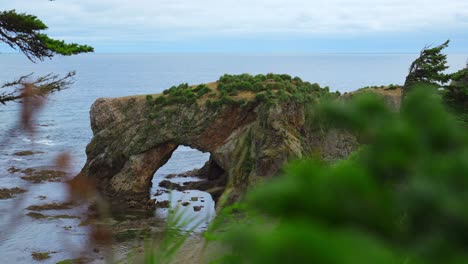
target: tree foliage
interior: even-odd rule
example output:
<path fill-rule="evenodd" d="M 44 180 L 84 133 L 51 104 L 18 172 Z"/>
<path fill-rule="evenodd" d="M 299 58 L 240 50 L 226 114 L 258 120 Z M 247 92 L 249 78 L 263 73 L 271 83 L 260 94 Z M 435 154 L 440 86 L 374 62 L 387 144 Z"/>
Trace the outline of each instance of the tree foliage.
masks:
<path fill-rule="evenodd" d="M 18 13 L 14 10 L 0 12 L 0 40 L 14 49 L 18 49 L 28 57 L 31 61 L 42 60 L 46 58 L 50 58 L 57 54 L 69 56 L 70 55 L 89 52 L 93 52 L 93 48 L 86 45 L 81 45 L 74 43 L 68 44 L 63 41 L 50 38 L 45 34 L 40 32 L 47 29 L 47 27 L 43 22 L 33 15 L 22 13 Z"/>
<path fill-rule="evenodd" d="M 448 69 L 447 62 L 447 56 L 441 52 L 448 46 L 450 40 L 448 40 L 442 44 L 432 48 L 428 47 L 424 48 L 420 53 L 419 57 L 414 61 L 412 63 L 409 70 L 409 73 L 406 78 L 403 91 L 403 98 L 407 92 L 408 92 L 415 86 L 419 84 L 431 85 L 437 87 L 438 87 L 442 84 L 447 83 L 450 79 L 450 75 L 443 72 Z"/>
<path fill-rule="evenodd" d="M 463 121 L 468 123 L 468 63 L 465 68 L 460 70 L 457 72 L 453 73 L 451 77 L 452 81 L 445 89 L 444 98 L 448 106 L 456 112 L 460 116 Z"/>
<path fill-rule="evenodd" d="M 22 13 L 18 13 L 14 10 L 0 11 L 0 41 L 5 43 L 14 49 L 20 50 L 30 61 L 34 62 L 47 58 L 51 58 L 56 55 L 63 55 L 68 56 L 81 53 L 93 52 L 93 48 L 89 46 L 72 43 L 68 44 L 61 40 L 53 39 L 41 32 L 47 29 L 46 25 L 34 15 Z M 28 96 L 43 96 L 69 87 L 73 82 L 72 78 L 76 72 L 70 72 L 61 78 L 59 75 L 50 74 L 37 78 L 34 80 L 30 79 L 32 74 L 25 75 L 20 77 L 14 81 L 6 83 L 0 87 L 0 103 L 4 104 L 7 102 L 15 101 Z M 26 93 L 22 88 L 27 84 L 31 84 L 34 89 L 30 89 Z"/>
<path fill-rule="evenodd" d="M 426 48 L 422 50 L 419 57 L 411 64 L 410 71 L 406 79 L 403 89 L 402 101 L 404 99 L 406 94 L 414 88 L 418 86 L 422 86 L 430 89 L 437 90 L 443 96 L 446 106 L 455 112 L 459 119 L 465 122 L 468 122 L 468 67 L 451 74 L 444 72 L 448 69 L 447 62 L 447 55 L 441 52 L 448 46 L 449 42 L 448 40 L 441 45 L 431 48 Z"/>

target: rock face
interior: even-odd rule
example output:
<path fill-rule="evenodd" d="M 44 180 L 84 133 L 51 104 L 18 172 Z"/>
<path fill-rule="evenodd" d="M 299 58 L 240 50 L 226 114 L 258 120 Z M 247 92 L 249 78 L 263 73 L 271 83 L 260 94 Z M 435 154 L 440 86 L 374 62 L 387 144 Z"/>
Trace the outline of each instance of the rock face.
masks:
<path fill-rule="evenodd" d="M 143 205 L 149 200 L 149 190 L 154 173 L 169 160 L 174 150 L 180 145 L 188 146 L 211 154 L 210 159 L 202 169 L 207 177 L 197 188 L 210 192 L 215 200 L 229 203 L 238 199 L 246 189 L 275 175 L 288 160 L 316 153 L 328 160 L 344 158 L 357 147 L 356 140 L 350 134 L 340 131 L 328 131 L 322 134 L 318 129 L 306 124 L 305 104 L 293 101 L 272 105 L 253 100 L 247 104 L 225 104 L 218 107 L 208 107 L 202 98 L 193 103 L 181 103 L 166 105 L 155 110 L 149 104 L 145 95 L 121 98 L 107 98 L 95 100 L 90 112 L 92 129 L 94 136 L 86 149 L 87 161 L 78 177 L 91 177 L 97 184 L 99 191 L 114 201 L 136 201 Z"/>

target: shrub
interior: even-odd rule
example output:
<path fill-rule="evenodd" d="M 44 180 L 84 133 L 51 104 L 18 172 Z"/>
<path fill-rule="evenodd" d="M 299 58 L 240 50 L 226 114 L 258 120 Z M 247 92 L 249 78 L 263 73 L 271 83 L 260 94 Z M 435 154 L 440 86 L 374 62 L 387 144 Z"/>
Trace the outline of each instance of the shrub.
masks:
<path fill-rule="evenodd" d="M 233 75 L 225 74 L 218 79 L 218 89 L 220 93 L 219 99 L 215 101 L 216 95 L 206 84 L 201 84 L 193 88 L 186 83 L 171 87 L 163 92 L 163 96 L 160 96 L 149 103 L 160 107 L 173 104 L 190 104 L 194 103 L 200 98 L 207 94 L 209 98 L 215 99 L 206 102 L 206 107 L 216 107 L 222 104 L 234 104 L 245 105 L 245 100 L 241 102 L 230 98 L 239 94 L 239 92 L 246 91 L 257 93 L 256 100 L 268 103 L 268 105 L 272 105 L 280 101 L 285 101 L 292 97 L 299 98 L 301 102 L 313 101 L 314 99 L 319 97 L 324 93 L 329 93 L 328 87 L 322 88 L 317 84 L 312 84 L 302 81 L 299 77 L 292 78 L 290 75 L 269 73 L 265 75 L 259 74 L 254 76 L 247 74 Z"/>
<path fill-rule="evenodd" d="M 160 105 L 164 105 L 168 102 L 167 101 L 166 97 L 162 96 L 160 96 L 158 97 L 153 101 L 157 104 Z"/>
<path fill-rule="evenodd" d="M 258 102 L 266 102 L 268 99 L 267 95 L 264 93 L 258 93 L 257 95 L 256 93 L 255 100 Z"/>

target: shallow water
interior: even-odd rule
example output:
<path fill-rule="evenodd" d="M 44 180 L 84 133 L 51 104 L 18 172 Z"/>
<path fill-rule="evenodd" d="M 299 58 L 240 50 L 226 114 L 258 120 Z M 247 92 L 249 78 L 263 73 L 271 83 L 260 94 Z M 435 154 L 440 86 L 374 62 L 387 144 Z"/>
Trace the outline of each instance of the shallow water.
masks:
<path fill-rule="evenodd" d="M 286 73 L 342 92 L 351 91 L 367 85 L 402 84 L 411 62 L 418 54 L 336 54 L 296 55 L 210 55 L 198 54 L 168 55 L 146 54 L 96 54 L 62 57 L 36 64 L 29 62 L 21 54 L 0 54 L 0 82 L 12 81 L 19 76 L 34 72 L 38 75 L 54 72 L 59 74 L 76 69 L 75 83 L 72 88 L 52 95 L 36 120 L 36 133 L 32 135 L 21 133 L 11 133 L 18 120 L 20 104 L 15 103 L 0 107 L 0 188 L 22 187 L 28 189 L 27 193 L 19 195 L 13 199 L 0 201 L 0 263 L 32 263 L 31 251 L 57 251 L 52 258 L 40 263 L 53 263 L 76 256 L 87 242 L 87 227 L 79 227 L 80 219 L 66 219 L 38 220 L 26 216 L 28 205 L 65 201 L 67 192 L 61 183 L 28 184 L 19 178 L 20 174 L 10 174 L 7 170 L 11 165 L 22 169 L 50 166 L 58 153 L 67 152 L 72 158 L 71 175 L 77 174 L 86 159 L 84 150 L 92 135 L 89 123 L 89 108 L 98 97 L 113 97 L 160 92 L 171 86 L 186 82 L 193 84 L 210 82 L 218 79 L 223 73 Z M 213 200 L 205 193 L 194 190 L 187 193 L 179 192 L 153 197 L 159 200 L 171 199 L 176 208 L 181 202 L 189 201 L 190 205 L 181 208 L 187 219 L 194 218 L 200 223 L 196 230 L 202 231 L 215 214 Z M 181 147 L 173 155 L 170 161 L 155 173 L 151 195 L 161 188 L 157 185 L 167 174 L 184 172 L 203 165 L 209 156 L 186 147 Z M 449 55 L 448 59 L 453 71 L 464 67 L 467 55 Z M 124 256 L 133 246 L 132 241 L 114 245 L 114 251 Z M 158 217 L 155 226 L 164 226 L 164 219 L 168 214 L 168 209 L 157 209 L 154 214 Z M 76 208 L 63 212 L 51 211 L 44 214 L 62 214 L 81 215 L 86 208 Z M 29 156 L 16 156 L 12 153 L 26 150 L 41 151 L 45 153 Z M 204 205 L 198 213 L 193 210 L 194 205 Z M 184 182 L 187 178 L 176 178 L 170 180 Z M 197 202 L 190 201 L 192 197 L 199 197 Z M 38 199 L 40 195 L 48 197 L 44 200 Z"/>
<path fill-rule="evenodd" d="M 74 258 L 81 255 L 81 249 L 86 245 L 89 227 L 79 225 L 81 220 L 85 220 L 86 206 L 77 207 L 66 210 L 52 210 L 39 212 L 48 215 L 68 215 L 79 216 L 83 219 L 34 219 L 24 215 L 31 211 L 24 209 L 31 205 L 65 201 L 67 197 L 66 186 L 62 183 L 56 183 L 26 184 L 13 173 L 0 178 L 0 187 L 12 187 L 19 186 L 29 191 L 13 199 L 5 200 L 0 200 L 0 222 L 2 226 L 0 240 L 0 253 L 2 259 L 8 259 L 10 263 L 28 263 L 32 261 L 31 252 L 54 252 L 51 258 L 41 263 L 54 263 L 61 260 Z M 159 201 L 172 200 L 172 208 L 155 210 L 154 225 L 163 229 L 165 225 L 164 220 L 168 215 L 170 209 L 175 209 L 177 213 L 183 214 L 182 220 L 184 223 L 180 229 L 193 231 L 198 233 L 206 229 L 210 221 L 215 215 L 214 201 L 208 193 L 194 190 L 182 192 L 174 191 L 155 197 Z M 186 168 L 190 169 L 202 167 L 210 155 L 190 148 L 181 146 L 175 151 L 167 164 L 158 170 L 153 179 L 152 195 L 159 190 L 168 190 L 158 186 L 159 182 L 166 179 L 167 174 L 185 172 Z M 121 236 L 117 238 L 118 243 L 111 248 L 117 257 L 123 257 L 137 245 L 136 241 L 131 241 L 132 236 Z M 121 212 L 123 214 L 117 217 L 117 221 L 122 221 L 142 218 L 138 215 Z M 195 177 L 175 177 L 170 180 L 178 183 L 200 180 Z M 91 257 L 97 258 L 95 262 L 100 263 L 101 254 L 91 254 Z M 204 207 L 197 212 L 192 209 L 196 204 Z M 180 205 L 182 201 L 189 201 L 191 205 L 185 207 Z M 35 160 L 25 156 L 24 162 Z M 191 197 L 197 197 L 198 201 L 191 201 Z M 184 161 L 184 166 L 180 165 L 180 161 Z"/>
<path fill-rule="evenodd" d="M 185 172 L 187 167 L 200 168 L 209 160 L 209 153 L 205 153 L 183 146 L 179 146 L 173 154 L 170 160 L 162 167 L 157 171 L 153 180 L 153 186 L 151 189 L 152 198 L 159 200 L 157 201 L 171 200 L 171 209 L 175 209 L 179 213 L 183 215 L 183 219 L 189 223 L 184 225 L 184 229 L 189 230 L 201 231 L 206 230 L 208 225 L 215 215 L 215 204 L 210 194 L 208 193 L 196 190 L 189 190 L 182 192 L 178 191 L 174 191 L 157 196 L 153 195 L 159 190 L 169 190 L 158 186 L 159 182 L 166 179 L 165 177 L 169 174 Z M 201 180 L 199 178 L 193 177 L 175 177 L 170 179 L 171 182 L 182 184 L 185 182 Z M 164 219 L 169 214 L 169 209 L 161 209 L 156 210 L 156 215 Z M 203 206 L 199 211 L 194 211 L 194 206 Z M 189 205 L 185 206 L 181 204 L 188 201 Z M 192 198 L 196 198 L 196 201 L 192 201 Z M 181 161 L 183 161 L 183 165 L 181 167 Z"/>

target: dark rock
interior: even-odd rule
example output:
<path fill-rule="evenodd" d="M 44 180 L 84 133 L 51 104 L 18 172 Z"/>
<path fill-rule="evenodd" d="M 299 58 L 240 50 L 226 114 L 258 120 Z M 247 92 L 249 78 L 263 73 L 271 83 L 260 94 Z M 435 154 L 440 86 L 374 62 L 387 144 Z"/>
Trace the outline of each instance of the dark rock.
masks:
<path fill-rule="evenodd" d="M 71 215 L 64 215 L 66 214 L 58 215 L 45 215 L 40 213 L 34 212 L 28 212 L 30 213 L 26 214 L 28 216 L 35 219 L 80 219 L 80 217 Z"/>
<path fill-rule="evenodd" d="M 201 177 L 203 176 L 201 170 L 202 169 L 195 169 L 188 171 L 178 174 L 169 174 L 164 178 L 168 179 L 171 179 L 177 177 Z"/>
<path fill-rule="evenodd" d="M 224 171 L 214 160 L 211 156 L 210 158 L 204 165 L 201 169 L 199 169 L 196 175 L 198 177 L 210 180 L 216 180 L 221 178 L 225 172 Z"/>
<path fill-rule="evenodd" d="M 193 206 L 193 210 L 197 212 L 198 211 L 199 211 L 204 207 L 202 206 Z"/>
<path fill-rule="evenodd" d="M 28 216 L 35 219 L 44 219 L 49 217 L 45 215 L 40 213 L 32 212 L 27 213 L 29 214 L 25 214 Z"/>
<path fill-rule="evenodd" d="M 218 199 L 222 194 L 223 193 L 225 188 L 221 187 L 216 187 L 206 190 L 206 192 L 210 193 L 210 194 L 215 201 L 218 200 Z"/>
<path fill-rule="evenodd" d="M 80 217 L 79 216 L 67 215 L 61 214 L 63 215 L 56 215 L 48 216 L 49 218 L 56 219 L 80 219 Z"/>
<path fill-rule="evenodd" d="M 163 187 L 172 190 L 182 191 L 184 188 L 180 185 L 176 183 L 173 183 L 168 180 L 164 180 L 159 183 L 160 188 L 161 187 Z"/>
<path fill-rule="evenodd" d="M 55 202 L 53 203 L 38 205 L 32 205 L 26 208 L 28 210 L 36 211 L 55 210 L 65 210 L 73 208 L 74 205 L 76 205 L 72 202 L 56 203 Z"/>
<path fill-rule="evenodd" d="M 198 197 L 191 197 L 191 201 L 198 201 Z"/>
<path fill-rule="evenodd" d="M 165 190 L 159 190 L 153 195 L 155 196 L 159 196 L 163 194 L 169 192 Z"/>
<path fill-rule="evenodd" d="M 91 202 L 93 203 L 89 204 L 88 209 L 88 211 L 93 212 L 97 212 L 98 208 L 98 206 L 97 202 Z"/>
<path fill-rule="evenodd" d="M 171 179 L 177 177 L 177 174 L 168 174 L 168 176 L 167 174 L 165 178 L 167 179 Z"/>
<path fill-rule="evenodd" d="M 22 173 L 27 174 L 32 174 L 35 170 L 32 168 L 28 168 L 26 169 L 21 171 Z"/>
<path fill-rule="evenodd" d="M 32 183 L 41 183 L 46 181 L 51 182 L 59 182 L 61 181 L 63 177 L 67 175 L 67 173 L 63 171 L 46 169 L 47 170 L 40 170 L 36 171 L 35 169 L 29 168 L 21 171 L 26 176 L 22 176 L 21 179 L 28 181 Z"/>
<path fill-rule="evenodd" d="M 15 197 L 18 193 L 19 194 L 26 192 L 26 190 L 16 187 L 14 188 L 1 188 L 0 191 L 0 200 L 3 199 L 7 199 Z"/>
<path fill-rule="evenodd" d="M 14 166 L 13 166 L 9 168 L 8 167 L 8 172 L 13 173 L 15 173 L 20 171 L 22 170 Z"/>
<path fill-rule="evenodd" d="M 139 206 L 139 204 L 135 201 L 131 200 L 133 201 L 128 201 L 127 204 L 129 208 L 138 208 Z"/>
<path fill-rule="evenodd" d="M 156 205 L 156 199 L 151 199 L 149 200 L 148 200 L 147 204 L 147 208 L 148 208 L 150 209 L 155 207 Z"/>
<path fill-rule="evenodd" d="M 181 205 L 183 206 L 187 206 L 191 203 L 187 202 L 182 202 Z"/>
<path fill-rule="evenodd" d="M 45 152 L 37 151 L 19 151 L 21 152 L 17 152 L 12 155 L 21 156 L 28 156 L 30 155 L 41 154 Z"/>
<path fill-rule="evenodd" d="M 45 260 L 51 258 L 50 254 L 56 252 L 32 252 L 31 255 L 34 260 L 39 261 Z"/>
<path fill-rule="evenodd" d="M 170 202 L 169 200 L 165 200 L 163 201 L 159 201 L 156 203 L 156 207 L 159 208 L 169 208 L 170 206 Z"/>

